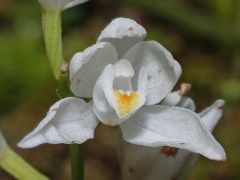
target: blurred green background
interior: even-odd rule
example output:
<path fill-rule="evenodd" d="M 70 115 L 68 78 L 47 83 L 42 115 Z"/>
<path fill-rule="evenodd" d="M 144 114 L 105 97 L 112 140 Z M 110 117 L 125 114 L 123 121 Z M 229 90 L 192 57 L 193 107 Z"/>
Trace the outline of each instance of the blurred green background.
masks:
<path fill-rule="evenodd" d="M 234 180 L 240 179 L 240 116 L 239 112 L 240 108 L 240 0 L 183 0 L 179 1 L 169 0 L 124 0 L 120 1 L 104 0 L 90 0 L 90 2 L 63 12 L 63 31 L 64 57 L 67 62 L 75 52 L 81 51 L 95 42 L 100 32 L 111 19 L 121 16 L 133 18 L 147 29 L 148 33 L 147 39 L 153 39 L 158 41 L 166 47 L 180 63 L 183 68 L 183 74 L 179 82 L 187 82 L 192 84 L 192 88 L 189 94 L 197 102 L 198 112 L 218 98 L 226 99 L 226 104 L 224 108 L 224 116 L 214 132 L 215 136 L 225 148 L 228 158 L 226 162 L 215 162 L 201 157 L 197 165 L 192 172 L 190 179 L 203 179 Z M 68 147 L 64 145 L 45 145 L 29 150 L 23 150 L 16 147 L 16 143 L 37 124 L 47 111 L 50 105 L 57 99 L 56 92 L 57 84 L 54 80 L 46 57 L 41 29 L 41 8 L 36 0 L 0 0 L 0 7 L 0 101 L 0 126 L 10 145 L 26 159 L 41 171 L 53 179 L 60 180 L 68 179 L 70 168 L 68 154 Z M 110 131 L 105 132 L 105 127 L 100 127 L 97 131 L 95 139 L 88 141 L 85 145 L 87 157 L 86 162 L 86 172 L 87 180 L 101 179 L 108 180 L 118 179 L 119 175 L 118 167 L 114 148 L 116 143 Z M 8 174 L 1 170 L 0 179 L 12 179 Z"/>

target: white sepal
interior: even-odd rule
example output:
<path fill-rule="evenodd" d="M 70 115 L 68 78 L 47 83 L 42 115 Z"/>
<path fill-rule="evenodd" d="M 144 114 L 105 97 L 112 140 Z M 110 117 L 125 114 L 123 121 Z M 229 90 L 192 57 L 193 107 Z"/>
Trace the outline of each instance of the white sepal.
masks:
<path fill-rule="evenodd" d="M 92 103 L 88 104 L 82 100 L 78 98 L 69 97 L 58 101 L 52 106 L 46 116 L 38 125 L 35 129 L 26 136 L 24 138 L 17 146 L 24 148 L 29 148 L 37 146 L 44 143 L 56 144 L 63 143 L 67 144 L 76 143 L 80 144 L 84 142 L 89 139 L 92 139 L 94 135 L 94 131 L 99 122 L 93 113 L 92 107 Z"/>
<path fill-rule="evenodd" d="M 173 58 L 169 51 L 166 50 L 162 45 L 155 41 L 148 41 L 146 42 L 141 42 L 137 44 L 133 47 L 124 55 L 124 59 L 128 59 L 132 63 L 135 73 L 135 74 L 139 74 L 140 69 L 143 67 L 145 68 L 148 74 L 148 94 L 146 104 L 150 105 L 159 103 L 163 98 L 169 94 L 175 85 L 180 76 L 182 71 L 181 67 L 177 61 Z M 133 82 L 137 81 L 138 77 L 134 75 Z"/>
<path fill-rule="evenodd" d="M 155 180 L 157 176 L 162 178 L 160 179 L 172 179 L 176 178 L 181 179 L 186 179 L 188 176 L 192 168 L 198 160 L 199 155 L 186 150 L 180 149 L 176 149 L 172 148 L 172 154 L 167 154 L 163 153 L 163 149 L 167 147 L 148 147 L 131 144 L 123 141 L 122 138 L 119 138 L 120 143 L 118 149 L 119 147 L 119 152 L 121 167 L 121 172 L 123 180 L 136 180 L 140 179 L 145 180 Z M 203 110 L 200 114 L 201 120 L 208 130 L 213 130 L 212 127 L 214 127 L 221 117 L 222 113 L 221 106 L 223 101 L 217 100 L 214 104 L 210 106 Z M 177 94 L 173 94 L 169 96 L 170 100 Z M 174 102 L 168 100 L 164 102 Z M 171 149 L 169 146 L 169 152 Z"/>
<path fill-rule="evenodd" d="M 81 4 L 89 0 L 39 0 L 40 4 L 45 8 L 43 9 L 50 10 L 62 10 L 70 8 L 79 4 Z"/>
<path fill-rule="evenodd" d="M 126 121 L 120 125 L 123 133 L 123 137 L 126 141 L 134 144 L 148 146 L 152 147 L 165 146 L 169 146 L 188 150 L 194 152 L 202 154 L 210 159 L 219 160 L 225 160 L 226 156 L 224 151 L 220 144 L 216 141 L 212 135 L 201 122 L 200 118 L 197 114 L 192 111 L 182 108 L 178 107 L 174 107 L 159 105 L 155 105 L 151 106 L 145 106 L 142 108 L 133 116 L 127 121 Z"/>
<path fill-rule="evenodd" d="M 76 53 L 71 60 L 69 69 L 70 71 L 70 87 L 75 96 L 82 97 L 88 97 L 88 98 L 93 96 L 93 88 L 98 77 L 99 77 L 106 65 L 114 63 L 117 61 L 117 53 L 114 47 L 109 43 L 98 43 L 86 49 L 82 52 Z"/>
<path fill-rule="evenodd" d="M 196 110 L 196 106 L 195 103 L 192 98 L 185 96 L 184 95 L 176 106 L 182 107 L 187 109 L 191 109 L 189 110 L 195 111 Z"/>
<path fill-rule="evenodd" d="M 119 58 L 123 58 L 122 57 L 127 51 L 129 49 L 135 44 L 143 40 L 146 35 L 146 31 L 143 27 L 133 20 L 132 19 L 124 18 L 120 17 L 113 20 L 111 22 L 101 33 L 97 41 L 98 42 L 109 42 L 113 44 L 117 50 Z"/>
<path fill-rule="evenodd" d="M 202 120 L 202 121 L 205 125 L 209 131 L 213 131 L 214 127 L 215 127 L 219 120 L 222 116 L 223 110 L 221 108 L 225 103 L 225 101 L 221 99 L 217 100 L 210 106 L 206 108 L 202 111 L 199 114 Z"/>
<path fill-rule="evenodd" d="M 178 91 L 174 91 L 168 94 L 161 102 L 162 105 L 177 106 L 177 105 L 180 101 L 182 98 L 182 94 L 181 96 L 179 89 Z"/>
<path fill-rule="evenodd" d="M 86 2 L 90 0 L 72 0 L 72 1 L 64 6 L 64 10 L 67 9 L 71 8 L 78 5 Z"/>

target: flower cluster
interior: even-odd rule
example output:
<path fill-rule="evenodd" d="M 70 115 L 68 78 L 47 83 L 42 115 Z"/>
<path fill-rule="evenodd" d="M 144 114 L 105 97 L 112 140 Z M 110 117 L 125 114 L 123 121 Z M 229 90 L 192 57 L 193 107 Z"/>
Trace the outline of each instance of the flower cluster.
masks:
<path fill-rule="evenodd" d="M 146 30 L 134 21 L 126 18 L 117 18 L 112 21 L 102 32 L 98 38 L 97 43 L 83 51 L 75 54 L 70 63 L 70 87 L 73 93 L 76 97 L 69 97 L 56 102 L 50 109 L 47 115 L 34 130 L 23 139 L 19 144 L 20 147 L 28 148 L 36 146 L 43 143 L 49 143 L 53 144 L 62 143 L 82 143 L 89 139 L 93 138 L 95 129 L 100 122 L 106 125 L 120 127 L 124 140 L 132 144 L 141 145 L 152 147 L 169 146 L 183 149 L 202 154 L 210 159 L 221 160 L 225 160 L 225 153 L 222 147 L 214 138 L 201 119 L 201 115 L 198 114 L 184 106 L 179 107 L 176 102 L 181 103 L 179 98 L 173 94 L 169 94 L 175 85 L 181 74 L 181 67 L 177 61 L 172 57 L 171 53 L 156 41 L 143 41 L 146 35 Z M 89 103 L 79 98 L 93 98 Z"/>

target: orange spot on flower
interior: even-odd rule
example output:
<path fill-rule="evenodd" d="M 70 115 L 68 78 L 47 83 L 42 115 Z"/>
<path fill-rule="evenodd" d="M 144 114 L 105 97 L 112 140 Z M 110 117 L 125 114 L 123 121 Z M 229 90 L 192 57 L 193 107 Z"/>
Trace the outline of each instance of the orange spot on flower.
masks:
<path fill-rule="evenodd" d="M 139 94 L 137 92 L 133 92 L 129 94 L 122 92 L 118 90 L 114 90 L 114 94 L 118 105 L 118 112 L 120 115 L 121 116 L 125 116 L 131 112 L 138 103 L 139 101 Z"/>
<path fill-rule="evenodd" d="M 161 153 L 165 154 L 167 157 L 170 156 L 175 156 L 177 153 L 178 149 L 176 148 L 171 147 L 167 146 L 165 146 L 161 149 Z"/>

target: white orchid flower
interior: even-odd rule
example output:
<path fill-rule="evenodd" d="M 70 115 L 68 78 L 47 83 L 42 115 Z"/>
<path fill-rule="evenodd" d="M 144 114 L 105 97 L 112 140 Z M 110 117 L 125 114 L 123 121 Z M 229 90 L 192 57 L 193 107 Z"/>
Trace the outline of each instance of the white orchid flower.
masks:
<path fill-rule="evenodd" d="M 179 179 L 185 179 L 189 174 L 191 169 L 195 164 L 199 156 L 190 152 L 186 150 L 173 148 L 166 146 L 158 148 L 153 148 L 135 145 L 127 143 L 121 140 L 119 144 L 119 154 L 121 166 L 121 172 L 123 180 L 135 180 L 139 179 L 146 180 L 154 180 L 160 177 L 164 180 Z M 210 106 L 204 109 L 202 112 L 198 113 L 201 118 L 201 121 L 206 127 L 209 132 L 212 132 L 222 115 L 222 111 L 221 107 L 225 104 L 223 100 L 217 100 Z M 190 98 L 183 95 L 185 90 L 184 91 L 185 84 L 183 84 L 183 88 L 179 91 L 175 91 L 166 96 L 162 103 L 166 104 L 171 105 L 181 106 L 195 111 L 195 105 L 194 101 Z"/>
<path fill-rule="evenodd" d="M 145 29 L 131 19 L 123 18 L 117 18 L 110 23 L 102 32 L 96 44 L 88 48 L 83 52 L 75 54 L 70 63 L 70 71 L 71 89 L 76 97 L 71 97 L 60 100 L 51 107 L 47 115 L 37 127 L 19 143 L 19 146 L 27 148 L 36 146 L 43 143 L 82 143 L 88 139 L 93 138 L 94 131 L 99 122 L 111 126 L 119 125 L 125 141 L 135 144 L 153 147 L 165 146 L 169 146 L 186 149 L 193 152 L 199 153 L 211 159 L 221 160 L 225 158 L 225 152 L 219 143 L 218 143 L 200 120 L 200 116 L 193 111 L 180 107 L 165 105 L 155 105 L 162 101 L 170 92 L 176 83 L 181 73 L 181 68 L 177 61 L 175 61 L 170 53 L 161 45 L 155 41 L 142 41 L 146 34 Z M 78 97 L 93 97 L 93 101 L 89 103 L 85 102 Z"/>
<path fill-rule="evenodd" d="M 62 10 L 70 8 L 79 4 L 81 4 L 89 0 L 39 0 L 40 4 L 42 5 L 44 9 L 51 10 Z"/>

